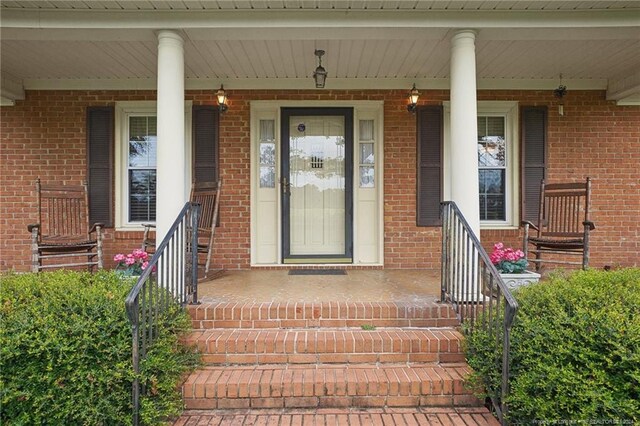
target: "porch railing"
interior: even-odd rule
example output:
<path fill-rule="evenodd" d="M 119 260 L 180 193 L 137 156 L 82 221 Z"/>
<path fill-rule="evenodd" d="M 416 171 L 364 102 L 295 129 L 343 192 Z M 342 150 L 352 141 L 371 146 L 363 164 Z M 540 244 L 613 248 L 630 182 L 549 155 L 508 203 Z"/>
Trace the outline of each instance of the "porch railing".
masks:
<path fill-rule="evenodd" d="M 508 384 L 510 365 L 510 332 L 518 307 L 517 303 L 466 220 L 455 203 L 451 201 L 441 203 L 442 229 L 441 300 L 452 303 L 466 333 L 479 330 L 488 336 L 489 347 L 484 349 L 494 357 L 496 369 L 496 374 L 500 379 L 500 386 L 489 386 L 488 391 L 494 408 L 501 424 L 505 425 L 508 408 L 505 401 L 509 390 Z"/>
<path fill-rule="evenodd" d="M 145 359 L 148 351 L 158 337 L 159 325 L 171 305 L 183 305 L 197 301 L 197 232 L 192 232 L 197 229 L 200 204 L 187 202 L 157 249 L 146 268 L 128 295 L 125 302 L 127 314 L 132 327 L 132 359 L 134 374 L 134 380 L 132 385 L 133 425 L 137 426 L 139 421 L 140 395 L 146 393 L 146 384 L 139 381 L 140 361 Z"/>

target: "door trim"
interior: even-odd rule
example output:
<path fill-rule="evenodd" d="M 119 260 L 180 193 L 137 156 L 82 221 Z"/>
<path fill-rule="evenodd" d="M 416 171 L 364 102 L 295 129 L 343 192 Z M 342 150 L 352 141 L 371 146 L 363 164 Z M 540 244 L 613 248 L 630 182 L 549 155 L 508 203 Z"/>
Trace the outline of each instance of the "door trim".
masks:
<path fill-rule="evenodd" d="M 290 255 L 290 202 L 289 197 L 285 195 L 280 186 L 282 208 L 281 212 L 282 234 L 282 263 L 353 263 L 353 174 L 354 168 L 353 164 L 354 146 L 354 109 L 350 107 L 282 107 L 280 111 L 281 119 L 281 177 L 289 179 L 290 174 L 289 163 L 289 125 L 290 117 L 296 115 L 319 116 L 343 116 L 345 120 L 345 252 L 326 255 Z"/>

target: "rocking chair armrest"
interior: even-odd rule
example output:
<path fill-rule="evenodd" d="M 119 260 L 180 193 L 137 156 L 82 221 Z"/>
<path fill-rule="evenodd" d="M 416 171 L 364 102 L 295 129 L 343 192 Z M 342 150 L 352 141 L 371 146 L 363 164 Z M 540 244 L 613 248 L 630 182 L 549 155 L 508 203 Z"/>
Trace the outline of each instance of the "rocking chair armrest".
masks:
<path fill-rule="evenodd" d="M 531 222 L 526 220 L 525 220 L 521 222 L 521 225 L 525 226 L 529 225 L 528 226 L 536 230 L 537 231 L 539 231 L 539 228 Z"/>
<path fill-rule="evenodd" d="M 98 228 L 104 228 L 104 223 L 94 223 L 91 227 L 89 231 L 89 235 L 90 234 L 97 231 Z"/>
<path fill-rule="evenodd" d="M 40 224 L 29 224 L 27 227 L 29 233 L 32 233 L 34 229 L 38 229 L 38 232 L 41 226 Z"/>
<path fill-rule="evenodd" d="M 584 226 L 589 228 L 589 230 L 594 230 L 595 228 L 595 224 L 591 221 L 584 221 L 583 224 Z"/>
<path fill-rule="evenodd" d="M 152 228 L 155 228 L 156 226 L 155 224 L 147 223 L 142 223 L 141 226 L 142 226 L 146 229 L 144 230 L 147 231 Z"/>

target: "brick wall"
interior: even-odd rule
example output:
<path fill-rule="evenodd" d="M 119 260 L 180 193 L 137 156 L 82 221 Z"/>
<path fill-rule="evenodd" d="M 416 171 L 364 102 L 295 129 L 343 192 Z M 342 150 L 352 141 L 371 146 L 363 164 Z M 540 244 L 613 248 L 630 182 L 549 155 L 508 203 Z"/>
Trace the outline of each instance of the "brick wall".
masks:
<path fill-rule="evenodd" d="M 384 100 L 385 152 L 385 266 L 389 268 L 432 268 L 440 266 L 440 231 L 436 228 L 419 228 L 415 226 L 415 134 L 416 130 L 415 117 L 406 111 L 406 91 L 277 91 L 255 90 L 251 91 L 229 91 L 230 109 L 220 120 L 220 168 L 225 184 L 221 207 L 222 223 L 216 234 L 215 266 L 229 269 L 248 268 L 250 246 L 249 223 L 250 206 L 249 157 L 250 153 L 249 104 L 251 100 Z M 605 100 L 604 91 L 570 91 L 565 100 L 565 117 L 560 117 L 551 91 L 480 91 L 479 100 L 516 100 L 522 105 L 550 105 L 549 124 L 549 179 L 554 180 L 583 180 L 587 175 L 593 178 L 593 220 L 597 227 L 592 240 L 592 266 L 640 265 L 640 225 L 636 222 L 640 209 L 640 107 L 619 107 Z M 80 183 L 86 177 L 85 110 L 87 106 L 114 105 L 116 101 L 153 100 L 156 93 L 148 91 L 27 91 L 25 100 L 0 109 L 1 161 L 0 236 L 0 269 L 29 270 L 29 236 L 25 227 L 36 220 L 34 185 L 35 178 L 71 184 Z M 141 233 L 107 230 L 105 248 L 107 266 L 111 266 L 114 253 L 132 250 L 140 244 Z M 488 247 L 496 241 L 520 246 L 520 232 L 513 231 L 482 231 L 482 240 Z M 215 104 L 213 91 L 188 91 L 187 98 L 197 104 Z M 422 100 L 436 104 L 448 98 L 448 91 L 423 91 Z"/>

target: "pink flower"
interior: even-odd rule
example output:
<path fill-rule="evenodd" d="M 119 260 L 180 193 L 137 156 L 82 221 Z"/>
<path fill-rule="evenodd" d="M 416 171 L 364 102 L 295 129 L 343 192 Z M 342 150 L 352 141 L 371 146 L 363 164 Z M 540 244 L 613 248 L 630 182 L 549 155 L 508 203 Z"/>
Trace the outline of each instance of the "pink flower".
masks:
<path fill-rule="evenodd" d="M 139 275 L 142 271 L 148 267 L 150 257 L 148 253 L 140 249 L 134 249 L 130 254 L 117 254 L 114 258 L 114 260 L 117 264 L 115 269 L 122 272 L 127 275 Z"/>
<path fill-rule="evenodd" d="M 508 273 L 518 273 L 523 271 L 526 264 L 526 260 L 523 264 L 522 260 L 525 256 L 521 250 L 515 250 L 510 247 L 504 247 L 503 243 L 499 242 L 499 243 L 494 244 L 494 250 L 489 256 L 490 261 L 498 268 L 499 272 Z"/>
<path fill-rule="evenodd" d="M 132 256 L 137 260 L 146 260 L 148 257 L 148 253 L 147 253 L 143 250 L 139 249 L 135 249 L 134 251 L 133 249 Z"/>

